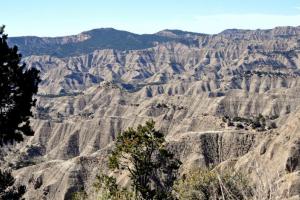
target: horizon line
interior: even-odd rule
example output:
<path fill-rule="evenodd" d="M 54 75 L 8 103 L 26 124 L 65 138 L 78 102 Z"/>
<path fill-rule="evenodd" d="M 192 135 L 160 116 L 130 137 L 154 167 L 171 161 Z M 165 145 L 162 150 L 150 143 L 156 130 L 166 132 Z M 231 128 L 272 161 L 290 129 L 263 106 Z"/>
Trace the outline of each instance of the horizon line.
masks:
<path fill-rule="evenodd" d="M 93 28 L 79 32 L 80 33 L 71 34 L 73 33 L 68 34 L 53 36 L 48 36 L 28 35 L 22 35 L 10 36 L 9 33 L 4 32 L 7 34 L 9 38 L 28 37 L 48 38 L 58 38 L 62 37 L 75 36 L 88 32 L 96 30 L 107 29 L 113 29 L 113 30 L 126 32 L 138 35 L 153 35 L 163 31 L 180 31 L 190 33 L 200 34 L 207 35 L 217 35 L 227 30 L 232 30 L 251 31 L 255 31 L 262 30 L 262 31 L 275 29 L 278 28 L 290 27 L 295 28 L 299 28 L 300 26 L 300 24 L 296 26 L 289 26 L 291 25 L 283 26 L 275 26 L 272 28 L 258 28 L 254 29 L 248 28 L 250 29 L 238 28 L 231 28 L 225 29 L 217 33 L 212 33 L 198 32 L 181 29 L 172 28 L 168 28 L 157 31 L 153 33 L 138 33 L 132 32 L 128 30 L 120 29 L 112 27 L 105 27 Z M 5 27 L 7 27 L 6 24 Z"/>

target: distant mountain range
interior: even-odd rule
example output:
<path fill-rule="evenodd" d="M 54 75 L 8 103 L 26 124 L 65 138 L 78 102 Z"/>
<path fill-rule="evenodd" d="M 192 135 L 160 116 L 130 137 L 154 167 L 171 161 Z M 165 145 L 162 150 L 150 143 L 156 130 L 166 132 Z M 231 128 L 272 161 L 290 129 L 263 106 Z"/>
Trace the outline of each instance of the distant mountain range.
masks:
<path fill-rule="evenodd" d="M 9 38 L 9 42 L 17 45 L 21 49 L 24 56 L 31 55 L 48 55 L 60 57 L 77 55 L 85 53 L 90 53 L 98 49 L 132 50 L 143 49 L 153 47 L 158 43 L 169 42 L 173 41 L 186 43 L 192 41 L 193 36 L 204 35 L 202 34 L 194 33 L 177 30 L 167 30 L 159 32 L 155 34 L 146 34 L 140 35 L 124 31 L 117 30 L 112 28 L 101 28 L 83 32 L 77 35 L 62 37 L 37 37 L 33 36 L 17 37 L 13 37 Z"/>
<path fill-rule="evenodd" d="M 206 37 L 223 36 L 245 37 L 247 35 L 255 34 L 259 37 L 263 37 L 267 38 L 272 36 L 275 37 L 287 37 L 290 35 L 299 35 L 300 29 L 299 27 L 278 27 L 278 28 L 267 30 L 247 30 L 229 29 L 224 31 L 219 34 L 213 35 L 177 30 L 168 30 L 168 29 L 152 34 L 143 34 L 141 35 L 115 29 L 111 28 L 103 28 L 86 31 L 76 35 L 61 37 L 38 37 L 34 36 L 14 37 L 9 37 L 9 42 L 18 46 L 24 56 L 33 55 L 49 55 L 59 57 L 73 56 L 90 53 L 96 50 L 103 49 L 126 50 L 133 50 L 144 49 L 156 46 L 159 43 L 172 42 L 176 42 L 193 45 L 197 45 L 197 39 Z"/>

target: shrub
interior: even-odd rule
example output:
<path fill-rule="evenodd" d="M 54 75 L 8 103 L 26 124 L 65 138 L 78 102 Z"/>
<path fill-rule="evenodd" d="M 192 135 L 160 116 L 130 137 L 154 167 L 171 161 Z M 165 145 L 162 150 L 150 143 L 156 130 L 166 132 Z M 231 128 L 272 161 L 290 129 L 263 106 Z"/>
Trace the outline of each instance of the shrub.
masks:
<path fill-rule="evenodd" d="M 227 126 L 234 126 L 234 123 L 230 121 L 228 121 L 227 124 Z"/>
<path fill-rule="evenodd" d="M 79 191 L 72 194 L 72 200 L 84 200 L 88 198 L 88 196 L 86 192 L 84 191 Z"/>
<path fill-rule="evenodd" d="M 273 122 L 271 123 L 269 128 L 272 129 L 276 129 L 277 127 L 277 126 L 275 122 Z"/>
<path fill-rule="evenodd" d="M 236 126 L 237 129 L 244 129 L 244 126 L 240 123 L 239 122 Z"/>
<path fill-rule="evenodd" d="M 96 194 L 96 199 L 107 200 L 129 200 L 134 199 L 134 193 L 127 188 L 120 187 L 117 183 L 117 181 L 115 177 L 109 176 L 102 173 L 101 173 L 96 177 L 96 181 L 93 185 L 97 195 Z"/>
<path fill-rule="evenodd" d="M 185 175 L 179 180 L 177 182 L 175 186 L 175 190 L 178 196 L 179 200 L 184 200 L 188 199 L 197 200 L 206 200 L 237 199 L 241 200 L 246 199 L 252 195 L 251 189 L 247 181 L 241 174 L 237 173 L 229 173 L 227 172 L 223 173 L 219 173 L 216 171 L 205 169 L 196 169 Z"/>

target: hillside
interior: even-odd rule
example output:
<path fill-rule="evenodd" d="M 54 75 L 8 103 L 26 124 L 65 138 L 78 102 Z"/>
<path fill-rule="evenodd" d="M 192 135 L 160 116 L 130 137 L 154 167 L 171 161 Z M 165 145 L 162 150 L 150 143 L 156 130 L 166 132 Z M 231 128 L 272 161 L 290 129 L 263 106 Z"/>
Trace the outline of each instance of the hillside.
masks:
<path fill-rule="evenodd" d="M 42 80 L 39 91 L 37 105 L 32 123 L 36 134 L 23 144 L 18 145 L 18 151 L 8 154 L 5 158 L 5 164 L 13 167 L 18 180 L 28 186 L 27 199 L 69 199 L 72 192 L 82 189 L 89 189 L 95 175 L 104 164 L 112 142 L 120 132 L 128 127 L 137 125 L 149 119 L 154 119 L 158 128 L 166 134 L 169 143 L 183 163 L 183 170 L 187 170 L 195 166 L 231 166 L 248 174 L 256 184 L 263 186 L 263 190 L 281 199 L 300 199 L 300 109 L 299 105 L 300 89 L 300 27 L 278 27 L 270 30 L 227 30 L 215 35 L 210 35 L 173 30 L 166 30 L 150 35 L 140 35 L 112 29 L 98 29 L 71 36 L 55 38 L 22 37 L 10 38 L 10 43 L 18 45 L 28 67 L 35 67 L 40 70 Z M 260 127 L 248 125 L 240 118 L 250 120 L 262 115 L 266 123 Z"/>
<path fill-rule="evenodd" d="M 91 53 L 96 50 L 102 49 L 127 50 L 131 50 L 144 49 L 148 48 L 153 47 L 158 43 L 170 42 L 173 41 L 180 42 L 180 38 L 185 36 L 187 34 L 197 35 L 196 33 L 182 32 L 184 31 L 179 32 L 175 30 L 174 31 L 170 30 L 169 32 L 174 32 L 175 36 L 180 35 L 180 37 L 174 37 L 166 35 L 160 33 L 156 34 L 148 34 L 140 35 L 132 33 L 125 31 L 121 31 L 111 28 L 103 28 L 101 29 L 96 29 L 84 32 L 77 35 L 62 37 L 46 37 L 42 38 L 38 37 L 13 37 L 9 39 L 10 43 L 18 45 L 22 49 L 22 53 L 26 56 L 31 55 L 47 55 L 59 57 L 74 56 Z M 187 37 L 185 41 L 188 41 Z"/>

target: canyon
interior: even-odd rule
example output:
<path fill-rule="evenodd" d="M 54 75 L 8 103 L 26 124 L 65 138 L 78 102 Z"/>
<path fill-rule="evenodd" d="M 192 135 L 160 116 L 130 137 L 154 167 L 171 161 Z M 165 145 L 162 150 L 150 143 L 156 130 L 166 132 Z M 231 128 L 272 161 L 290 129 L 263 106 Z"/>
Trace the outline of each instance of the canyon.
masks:
<path fill-rule="evenodd" d="M 9 44 L 18 46 L 28 68 L 38 68 L 42 79 L 37 96 L 37 102 L 31 122 L 35 135 L 16 145 L 16 149 L 6 152 L 2 162 L 6 166 L 11 167 L 18 182 L 27 185 L 26 199 L 70 199 L 73 192 L 81 190 L 88 191 L 100 169 L 105 170 L 108 155 L 118 134 L 129 127 L 135 127 L 150 119 L 156 121 L 156 128 L 165 134 L 168 144 L 182 162 L 182 172 L 197 167 L 209 167 L 232 168 L 246 174 L 257 186 L 263 195 L 270 195 L 276 199 L 300 199 L 300 53 L 300 27 L 277 27 L 269 30 L 246 30 L 230 29 L 214 35 L 186 32 L 178 30 L 164 30 L 154 34 L 139 35 L 110 28 L 92 30 L 71 36 L 51 38 L 29 37 L 10 37 Z M 257 126 L 253 122 L 257 119 L 263 122 Z M 126 182 L 126 177 L 120 177 L 120 182 Z"/>

